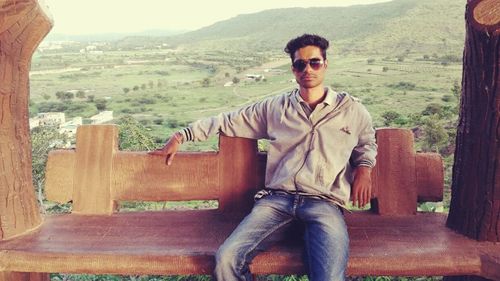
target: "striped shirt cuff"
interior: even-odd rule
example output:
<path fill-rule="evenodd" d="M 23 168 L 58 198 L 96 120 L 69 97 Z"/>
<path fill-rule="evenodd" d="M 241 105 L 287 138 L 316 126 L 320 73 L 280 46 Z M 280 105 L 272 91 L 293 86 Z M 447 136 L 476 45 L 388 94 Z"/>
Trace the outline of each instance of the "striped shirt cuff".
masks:
<path fill-rule="evenodd" d="M 187 141 L 194 141 L 194 137 L 192 131 L 189 127 L 187 127 L 183 129 L 178 132 L 181 133 L 183 135 L 185 143 Z"/>

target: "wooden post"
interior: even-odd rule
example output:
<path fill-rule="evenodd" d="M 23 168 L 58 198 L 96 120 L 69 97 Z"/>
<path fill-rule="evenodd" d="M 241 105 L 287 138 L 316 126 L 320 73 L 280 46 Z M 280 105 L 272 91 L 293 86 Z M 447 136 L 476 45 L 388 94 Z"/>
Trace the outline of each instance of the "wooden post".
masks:
<path fill-rule="evenodd" d="M 264 187 L 259 179 L 259 173 L 263 171 L 265 166 L 258 154 L 257 141 L 255 140 L 239 138 L 231 138 L 220 135 L 219 144 L 220 185 L 219 210 L 226 214 L 243 215 L 249 212 L 253 203 L 252 198 L 257 190 Z"/>
<path fill-rule="evenodd" d="M 417 208 L 417 190 L 415 168 L 415 154 L 413 146 L 413 135 L 410 130 L 394 129 L 378 129 L 376 133 L 378 148 L 377 163 L 373 173 L 374 193 L 377 199 L 371 201 L 373 211 L 381 215 L 403 215 L 416 214 Z M 377 192 L 379 189 L 384 192 Z M 391 174 L 386 173 L 391 170 Z"/>
<path fill-rule="evenodd" d="M 496 0 L 468 0 L 466 11 L 466 38 L 463 63 L 463 75 L 459 122 L 456 143 L 456 148 L 453 172 L 451 205 L 447 222 L 447 226 L 467 236 L 480 241 L 500 242 L 500 236 L 500 62 L 500 2 Z M 448 277 L 444 280 L 487 280 L 477 277 Z M 489 268 L 484 263 L 483 277 L 494 279 L 488 272 L 494 272 L 493 268 Z"/>
<path fill-rule="evenodd" d="M 73 197 L 73 212 L 83 214 L 112 214 L 116 208 L 116 204 L 112 199 L 111 192 L 112 164 L 114 154 L 118 151 L 118 127 L 113 125 L 103 125 L 99 126 L 83 125 L 78 128 L 77 135 L 77 151 L 74 164 Z"/>
<path fill-rule="evenodd" d="M 41 222 L 38 205 L 36 201 L 32 180 L 31 147 L 28 118 L 29 84 L 29 73 L 31 58 L 38 45 L 52 27 L 52 21 L 47 15 L 44 7 L 35 0 L 0 0 L 0 240 L 8 239 L 37 227 Z M 27 273 L 5 272 L 0 271 L 0 281 L 15 280 L 49 280 L 49 275 L 44 273 Z"/>
<path fill-rule="evenodd" d="M 31 147 L 28 118 L 29 84 L 29 69 L 32 55 L 39 43 L 51 28 L 52 22 L 36 0 L 27 1 L 0 0 L 0 136 L 0 240 L 9 238 L 23 233 L 38 226 L 41 220 L 32 182 Z"/>

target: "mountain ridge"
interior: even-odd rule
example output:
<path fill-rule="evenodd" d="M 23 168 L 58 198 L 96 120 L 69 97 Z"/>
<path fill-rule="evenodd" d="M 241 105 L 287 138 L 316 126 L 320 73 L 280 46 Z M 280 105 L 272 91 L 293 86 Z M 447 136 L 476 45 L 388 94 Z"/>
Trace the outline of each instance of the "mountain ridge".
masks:
<path fill-rule="evenodd" d="M 287 41 L 304 33 L 320 34 L 330 40 L 335 50 L 343 54 L 355 52 L 387 54 L 396 54 L 410 51 L 428 53 L 451 53 L 456 54 L 462 51 L 464 42 L 464 26 L 465 1 L 447 0 L 392 0 L 394 1 L 367 5 L 358 5 L 346 7 L 298 8 L 288 8 L 267 10 L 256 13 L 238 15 L 234 17 L 197 30 L 171 36 L 161 37 L 126 37 L 117 44 L 142 44 L 146 41 L 167 43 L 174 47 L 206 49 L 235 50 L 271 51 L 283 48 Z"/>
<path fill-rule="evenodd" d="M 348 53 L 349 49 L 365 52 L 382 52 L 391 53 L 410 50 L 441 52 L 445 44 L 448 50 L 459 51 L 463 48 L 464 30 L 463 15 L 465 11 L 465 4 L 455 0 L 394 0 L 396 1 L 367 5 L 359 5 L 347 7 L 301 8 L 274 9 L 251 14 L 240 15 L 191 32 L 170 37 L 173 44 L 200 44 L 216 40 L 233 40 L 241 48 L 249 47 L 267 49 L 281 48 L 288 40 L 304 33 L 313 33 L 322 35 L 332 41 L 339 51 Z"/>

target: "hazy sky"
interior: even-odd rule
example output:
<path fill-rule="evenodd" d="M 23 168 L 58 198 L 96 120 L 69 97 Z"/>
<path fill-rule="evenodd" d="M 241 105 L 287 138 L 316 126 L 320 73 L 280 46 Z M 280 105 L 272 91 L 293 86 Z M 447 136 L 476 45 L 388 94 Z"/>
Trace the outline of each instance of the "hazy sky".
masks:
<path fill-rule="evenodd" d="M 45 4 L 49 6 L 49 10 L 53 17 L 55 22 L 52 33 L 79 34 L 117 32 L 134 32 L 152 29 L 193 30 L 212 24 L 218 21 L 228 19 L 237 15 L 256 12 L 269 9 L 291 7 L 311 7 L 344 6 L 359 4 L 368 4 L 391 1 L 389 0 L 263 0 L 179 0 L 174 1 L 168 0 L 44 0 Z"/>

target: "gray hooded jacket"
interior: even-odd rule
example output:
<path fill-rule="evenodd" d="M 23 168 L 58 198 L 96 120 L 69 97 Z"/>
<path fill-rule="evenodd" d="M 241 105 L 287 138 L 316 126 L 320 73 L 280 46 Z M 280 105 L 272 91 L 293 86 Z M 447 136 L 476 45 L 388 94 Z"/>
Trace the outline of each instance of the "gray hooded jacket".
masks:
<path fill-rule="evenodd" d="M 226 113 L 196 121 L 181 131 L 185 140 L 202 141 L 219 132 L 229 136 L 270 140 L 269 145 L 266 170 L 265 188 L 318 196 L 329 199 L 345 208 L 350 196 L 353 168 L 360 166 L 374 167 L 376 152 L 375 133 L 369 113 L 359 101 L 346 93 L 337 93 L 329 88 L 324 88 L 327 92 L 324 101 L 311 110 L 300 96 L 298 89 L 260 101 L 234 112 Z"/>

